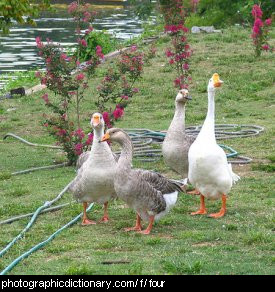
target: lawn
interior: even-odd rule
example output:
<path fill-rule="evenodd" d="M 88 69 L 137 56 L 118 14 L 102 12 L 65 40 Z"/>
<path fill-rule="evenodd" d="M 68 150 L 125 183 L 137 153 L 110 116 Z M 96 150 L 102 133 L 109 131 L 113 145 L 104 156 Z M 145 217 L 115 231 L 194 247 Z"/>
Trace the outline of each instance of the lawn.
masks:
<path fill-rule="evenodd" d="M 274 274 L 275 255 L 274 250 L 274 138 L 275 134 L 274 119 L 275 104 L 274 79 L 274 59 L 272 54 L 264 53 L 260 59 L 255 58 L 250 37 L 250 30 L 239 27 L 225 29 L 222 34 L 199 34 L 190 36 L 190 43 L 194 51 L 191 63 L 193 81 L 190 89 L 193 99 L 188 105 L 186 115 L 186 125 L 197 125 L 203 123 L 207 109 L 207 82 L 214 72 L 218 72 L 225 85 L 216 94 L 216 123 L 253 124 L 262 126 L 266 129 L 261 135 L 249 138 L 230 139 L 222 142 L 234 148 L 242 155 L 253 158 L 253 164 L 234 166 L 234 171 L 241 176 L 241 180 L 233 187 L 228 200 L 228 211 L 225 217 L 215 220 L 205 216 L 191 217 L 190 213 L 198 209 L 199 197 L 182 194 L 175 208 L 155 225 L 150 236 L 124 232 L 123 228 L 134 224 L 135 214 L 120 199 L 109 204 L 110 222 L 84 227 L 79 223 L 66 230 L 45 247 L 32 255 L 14 268 L 10 274 L 206 274 Z M 62 154 L 55 150 L 29 147 L 10 138 L 4 141 L 0 140 L 0 221 L 16 215 L 31 212 L 48 200 L 52 200 L 75 175 L 74 167 L 40 171 L 22 175 L 9 177 L 8 173 L 15 171 L 38 166 L 48 165 L 63 159 Z M 157 42 L 158 54 L 145 69 L 144 77 L 137 85 L 141 90 L 126 110 L 125 117 L 115 125 L 124 128 L 148 128 L 154 130 L 163 130 L 167 129 L 173 116 L 176 91 L 173 86 L 174 72 L 167 64 L 164 52 L 168 44 L 168 38 L 164 37 Z M 45 108 L 40 92 L 28 97 L 0 101 L 0 137 L 9 131 L 35 143 L 54 144 L 54 140 L 41 125 Z M 82 205 L 73 202 L 71 194 L 66 194 L 60 203 L 72 202 L 70 205 L 58 211 L 40 216 L 34 226 L 0 261 L 0 270 L 29 248 L 45 239 L 56 230 L 68 222 L 82 211 Z M 103 66 L 98 73 L 98 77 L 91 81 L 91 86 L 84 103 L 82 119 L 88 131 L 91 114 L 95 109 L 94 102 L 95 90 L 104 70 Z M 11 224 L 0 226 L 0 249 L 4 248 L 26 225 L 29 219 L 24 219 Z M 161 161 L 153 163 L 142 163 L 135 160 L 133 166 L 156 170 L 171 178 L 180 178 Z M 102 206 L 96 205 L 90 213 L 90 219 L 99 220 L 103 213 Z M 209 212 L 219 211 L 220 201 L 205 201 Z M 102 263 L 107 260 L 125 260 L 129 263 L 107 265 Z M 274 28 L 272 32 L 274 45 Z"/>

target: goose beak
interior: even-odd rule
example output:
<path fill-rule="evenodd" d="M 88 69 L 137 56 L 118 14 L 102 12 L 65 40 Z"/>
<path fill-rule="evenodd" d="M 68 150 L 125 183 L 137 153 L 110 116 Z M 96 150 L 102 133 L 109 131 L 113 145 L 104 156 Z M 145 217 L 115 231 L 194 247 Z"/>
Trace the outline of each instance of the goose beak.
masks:
<path fill-rule="evenodd" d="M 212 77 L 214 85 L 215 88 L 220 87 L 221 87 L 221 86 L 223 83 L 223 81 L 222 81 L 217 73 L 213 74 L 213 77 Z"/>
<path fill-rule="evenodd" d="M 192 100 L 192 96 L 190 95 L 189 95 L 185 98 L 188 100 Z"/>
<path fill-rule="evenodd" d="M 94 127 L 97 127 L 100 123 L 100 116 L 97 116 L 97 115 L 93 117 L 92 123 Z"/>
<path fill-rule="evenodd" d="M 108 132 L 105 133 L 105 134 L 99 142 L 104 142 L 110 139 L 110 136 Z"/>

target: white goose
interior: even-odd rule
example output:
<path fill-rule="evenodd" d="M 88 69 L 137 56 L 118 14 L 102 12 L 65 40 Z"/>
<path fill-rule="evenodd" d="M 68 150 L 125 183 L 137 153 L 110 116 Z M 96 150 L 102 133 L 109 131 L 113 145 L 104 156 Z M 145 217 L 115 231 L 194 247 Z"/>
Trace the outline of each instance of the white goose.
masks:
<path fill-rule="evenodd" d="M 102 116 L 99 112 L 92 115 L 91 124 L 94 130 L 94 137 L 92 146 L 90 151 L 83 155 L 78 162 L 79 169 L 75 178 L 70 187 L 70 190 L 78 201 L 83 202 L 84 213 L 83 214 L 82 225 L 96 224 L 96 222 L 88 219 L 86 212 L 88 203 L 93 202 L 104 204 L 104 216 L 100 221 L 107 222 L 109 218 L 107 212 L 108 201 L 112 198 L 116 197 L 113 180 L 115 172 L 116 164 L 115 157 L 107 143 L 99 143 L 104 134 L 104 121 Z"/>
<path fill-rule="evenodd" d="M 234 173 L 233 173 L 231 165 L 228 163 L 226 155 L 222 148 L 216 143 L 215 132 L 215 103 L 214 98 L 216 89 L 222 85 L 223 81 L 220 80 L 219 76 L 216 72 L 209 81 L 208 88 L 208 109 L 207 116 L 200 132 L 195 141 L 191 146 L 188 154 L 189 166 L 188 177 L 191 183 L 200 194 L 200 209 L 196 212 L 191 213 L 192 215 L 203 214 L 207 214 L 207 211 L 205 207 L 204 198 L 215 199 L 222 198 L 222 206 L 220 212 L 211 214 L 209 216 L 214 218 L 218 218 L 224 216 L 226 212 L 226 196 L 229 192 L 232 186 L 240 177 Z"/>

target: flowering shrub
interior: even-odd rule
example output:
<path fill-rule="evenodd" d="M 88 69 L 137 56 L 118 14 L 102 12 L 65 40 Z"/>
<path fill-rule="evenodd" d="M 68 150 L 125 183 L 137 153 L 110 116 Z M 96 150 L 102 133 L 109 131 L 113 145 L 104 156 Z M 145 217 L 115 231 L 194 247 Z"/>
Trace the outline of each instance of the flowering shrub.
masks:
<path fill-rule="evenodd" d="M 122 52 L 119 57 L 116 61 L 114 67 L 109 69 L 107 74 L 105 75 L 100 84 L 97 88 L 98 95 L 98 99 L 96 105 L 100 112 L 102 112 L 105 123 L 108 128 L 112 127 L 115 121 L 116 121 L 123 116 L 125 107 L 130 103 L 132 98 L 139 90 L 138 88 L 134 87 L 135 83 L 141 76 L 143 72 L 144 58 L 145 58 L 144 54 L 138 51 L 137 46 L 133 45 L 129 51 Z M 116 107 L 109 106 L 110 101 Z"/>
<path fill-rule="evenodd" d="M 85 31 L 85 35 L 83 40 L 86 42 L 86 46 L 82 46 L 80 52 L 80 60 L 82 61 L 86 61 L 90 59 L 95 53 L 97 45 L 98 47 L 99 45 L 102 49 L 102 54 L 107 54 L 112 51 L 114 51 L 117 47 L 117 41 L 109 34 L 103 31 L 93 31 L 91 26 L 90 30 Z"/>
<path fill-rule="evenodd" d="M 272 49 L 269 45 L 268 42 L 269 26 L 270 28 L 272 22 L 271 18 L 269 18 L 264 21 L 262 19 L 263 12 L 262 11 L 260 7 L 260 6 L 255 4 L 252 9 L 252 15 L 254 19 L 254 22 L 251 36 L 253 40 L 253 43 L 255 47 L 255 53 L 258 58 L 260 56 L 262 51 L 272 51 Z"/>
<path fill-rule="evenodd" d="M 163 11 L 165 20 L 167 21 L 165 27 L 165 32 L 171 36 L 172 40 L 172 48 L 168 48 L 166 51 L 166 55 L 169 60 L 169 64 L 175 68 L 177 72 L 177 76 L 174 82 L 175 87 L 182 89 L 183 88 L 188 88 L 188 84 L 191 79 L 190 74 L 190 69 L 189 60 L 191 56 L 192 52 L 191 48 L 187 41 L 187 34 L 189 30 L 184 25 L 185 17 L 185 13 L 183 5 L 181 0 L 174 0 L 166 2 L 168 3 L 163 6 Z M 172 24 L 171 21 L 175 21 Z"/>
<path fill-rule="evenodd" d="M 86 135 L 82 129 L 80 118 L 80 104 L 84 97 L 85 90 L 88 88 L 88 80 L 94 73 L 104 56 L 102 48 L 99 44 L 94 49 L 94 53 L 91 54 L 84 71 L 80 71 L 80 54 L 87 46 L 87 41 L 85 37 L 93 31 L 92 26 L 88 23 L 94 18 L 94 13 L 89 12 L 89 4 L 80 4 L 80 0 L 70 4 L 68 10 L 73 16 L 76 23 L 77 48 L 76 53 L 72 56 L 68 56 L 60 46 L 48 40 L 46 44 L 38 37 L 36 39 L 37 46 L 39 50 L 39 54 L 44 61 L 46 66 L 46 73 L 37 72 L 36 76 L 40 78 L 42 84 L 46 85 L 51 91 L 55 93 L 55 98 L 49 99 L 48 93 L 42 96 L 46 106 L 52 111 L 51 115 L 44 114 L 45 121 L 44 126 L 48 128 L 49 133 L 55 137 L 64 150 L 68 157 L 69 164 L 75 164 L 79 155 L 83 152 L 87 150 L 93 139 L 93 133 Z M 135 82 L 142 76 L 145 55 L 137 50 L 137 46 L 132 46 L 128 51 L 122 52 L 112 68 L 109 68 L 105 76 L 97 88 L 98 94 L 98 99 L 96 103 L 97 110 L 102 113 L 107 127 L 112 127 L 114 123 L 124 115 L 124 110 L 133 96 L 140 90 L 134 87 Z M 156 52 L 155 48 L 150 48 L 148 55 L 145 60 L 150 59 L 154 56 Z M 89 25 L 84 36 L 80 34 L 84 24 Z"/>
<path fill-rule="evenodd" d="M 92 134 L 85 135 L 81 127 L 80 114 L 80 104 L 84 97 L 84 93 L 88 86 L 88 78 L 92 76 L 104 55 L 100 46 L 96 47 L 95 54 L 92 55 L 91 59 L 86 62 L 87 66 L 84 72 L 80 71 L 79 51 L 87 45 L 86 40 L 81 35 L 81 30 L 85 24 L 89 26 L 87 32 L 88 33 L 92 31 L 92 27 L 88 24 L 96 14 L 89 12 L 89 4 L 83 4 L 79 1 L 69 4 L 68 12 L 72 14 L 76 23 L 77 49 L 77 54 L 73 56 L 68 56 L 58 44 L 55 44 L 49 40 L 45 44 L 38 36 L 36 39 L 37 47 L 39 51 L 39 56 L 44 60 L 46 67 L 46 73 L 37 72 L 36 76 L 40 78 L 42 84 L 47 85 L 45 86 L 55 94 L 56 98 L 50 100 L 47 93 L 42 96 L 46 106 L 52 111 L 52 115 L 44 115 L 45 120 L 44 124 L 47 128 L 50 134 L 53 135 L 62 146 L 67 155 L 69 164 L 74 164 L 81 153 L 86 150 L 91 143 L 93 138 Z M 72 112 L 71 108 L 75 108 L 75 113 Z"/>

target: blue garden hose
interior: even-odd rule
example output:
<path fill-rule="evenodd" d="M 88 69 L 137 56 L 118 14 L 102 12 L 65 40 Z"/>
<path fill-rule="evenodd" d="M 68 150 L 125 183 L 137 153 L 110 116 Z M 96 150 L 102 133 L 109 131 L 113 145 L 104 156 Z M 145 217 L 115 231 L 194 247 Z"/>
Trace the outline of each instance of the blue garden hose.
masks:
<path fill-rule="evenodd" d="M 0 275 L 5 275 L 10 271 L 19 263 L 33 253 L 38 250 L 42 248 L 57 236 L 61 232 L 74 224 L 82 217 L 83 213 L 81 213 L 68 223 L 59 229 L 51 235 L 44 241 L 36 245 L 23 254 L 17 258 L 2 271 L 1 271 Z M 90 204 L 86 211 L 90 211 L 94 204 L 93 202 L 92 204 Z"/>

